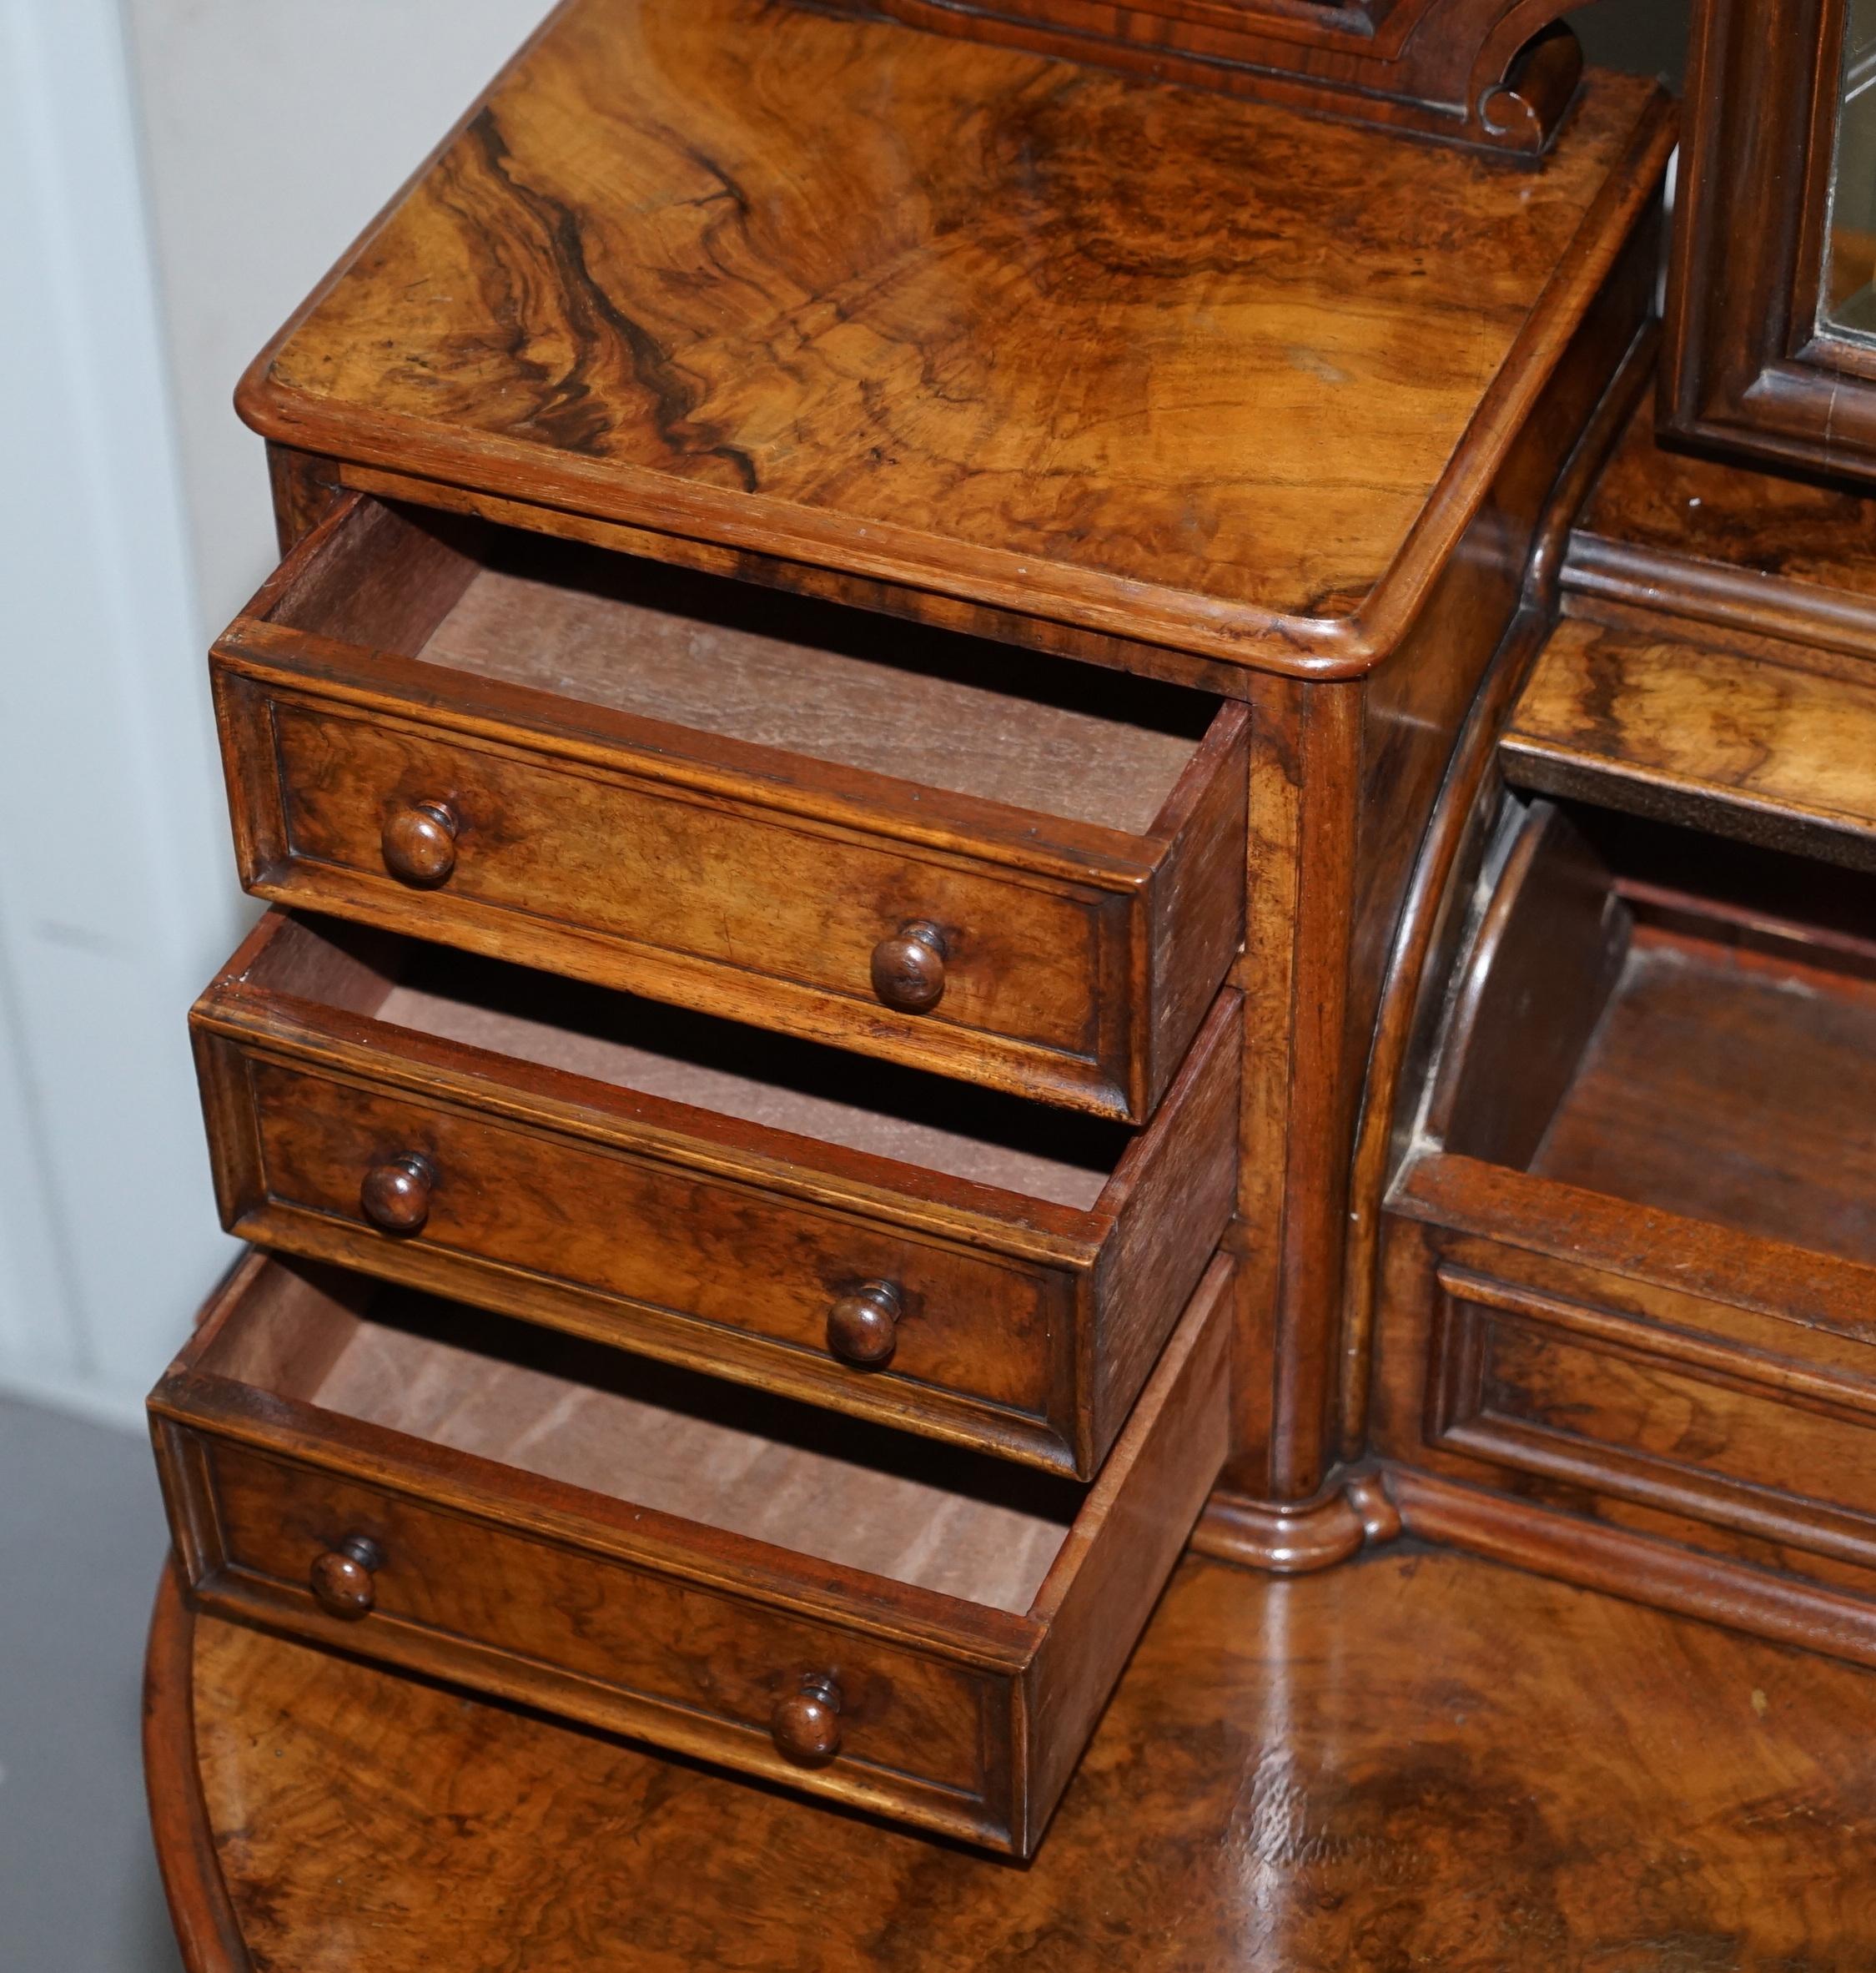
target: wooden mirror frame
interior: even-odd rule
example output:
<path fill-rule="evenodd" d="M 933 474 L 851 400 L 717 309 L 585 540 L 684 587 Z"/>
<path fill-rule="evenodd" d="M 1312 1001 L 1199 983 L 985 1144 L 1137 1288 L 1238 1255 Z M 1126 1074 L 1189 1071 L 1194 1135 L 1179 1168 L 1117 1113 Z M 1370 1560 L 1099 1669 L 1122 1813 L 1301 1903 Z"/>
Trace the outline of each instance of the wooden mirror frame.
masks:
<path fill-rule="evenodd" d="M 1876 347 L 1818 327 L 1838 114 L 1845 0 L 1698 0 L 1690 53 L 1676 234 L 1668 289 L 1660 421 L 1665 432 L 1700 447 L 1833 476 L 1876 481 Z"/>

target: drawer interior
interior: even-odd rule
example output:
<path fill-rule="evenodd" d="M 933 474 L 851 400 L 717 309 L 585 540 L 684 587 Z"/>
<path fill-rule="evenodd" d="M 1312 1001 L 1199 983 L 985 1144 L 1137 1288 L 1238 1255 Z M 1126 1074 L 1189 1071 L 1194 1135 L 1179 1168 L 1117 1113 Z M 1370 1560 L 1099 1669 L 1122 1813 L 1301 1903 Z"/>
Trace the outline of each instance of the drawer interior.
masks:
<path fill-rule="evenodd" d="M 716 1118 L 728 1118 L 1084 1212 L 1096 1206 L 1135 1135 L 1124 1126 L 649 1001 L 504 964 L 319 919 L 284 914 L 242 978 L 248 987 L 305 999 L 435 1038 L 561 1071 Z"/>
<path fill-rule="evenodd" d="M 1428 1121 L 1447 1151 L 1866 1265 L 1876 1262 L 1876 878 L 1767 849 L 1733 848 L 1717 860 L 1698 835 L 1636 818 L 1538 803 L 1504 864 L 1450 1029 Z"/>
<path fill-rule="evenodd" d="M 363 501 L 347 516 L 315 560 L 264 609 L 264 622 L 571 701 L 1065 819 L 1147 834 L 1195 755 L 1220 702 L 1200 692 L 1096 667 L 1039 657 L 1011 646 L 457 516 Z"/>
<path fill-rule="evenodd" d="M 195 1367 L 302 1405 L 895 1582 L 1012 1613 L 1028 1612 L 1060 1553 L 1086 1490 L 1065 1482 L 431 1297 L 279 1261 L 255 1276 L 254 1287 L 204 1351 Z"/>

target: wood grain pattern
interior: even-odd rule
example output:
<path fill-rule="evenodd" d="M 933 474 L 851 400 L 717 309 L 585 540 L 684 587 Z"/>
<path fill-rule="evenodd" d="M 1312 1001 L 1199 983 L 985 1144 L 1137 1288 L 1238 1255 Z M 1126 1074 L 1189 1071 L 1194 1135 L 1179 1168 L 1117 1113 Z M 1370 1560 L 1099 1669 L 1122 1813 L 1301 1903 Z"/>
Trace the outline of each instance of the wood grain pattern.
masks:
<path fill-rule="evenodd" d="M 1595 78 L 1555 152 L 1528 174 L 1454 153 L 1416 153 L 1410 179 L 1386 137 L 879 23 L 729 0 L 580 0 L 558 16 L 244 385 L 244 415 L 279 442 L 656 529 L 762 549 L 1242 662 L 1363 668 L 1396 644 L 1492 476 L 1540 381 L 1510 360 L 1538 323 L 1563 336 L 1605 274 L 1623 223 L 1598 201 L 1612 169 L 1660 127 L 1644 84 Z M 1240 195 L 1246 173 L 1260 188 L 1253 224 Z"/>
<path fill-rule="evenodd" d="M 423 520 L 354 500 L 314 531 L 215 647 L 216 695 L 242 878 L 252 890 L 1140 1122 L 1152 1113 L 1241 939 L 1243 870 L 1235 851 L 1245 777 L 1245 710 L 1129 678 L 1082 674 L 952 636 L 894 632 L 852 611 L 749 597 L 719 582 Z M 908 1013 L 882 998 L 873 968 L 880 948 L 918 923 L 936 926 L 946 949 L 941 995 Z M 524 623 L 486 595 L 514 564 L 536 588 Z"/>
<path fill-rule="evenodd" d="M 151 1402 L 161 1470 L 192 1593 L 207 1605 L 535 1704 L 1017 1855 L 1029 1855 L 1225 1457 L 1230 1263 L 1220 1258 L 1195 1299 L 1099 1479 L 1087 1492 L 934 1451 L 907 1472 L 905 1442 L 861 1427 L 835 1432 L 779 1405 L 486 1319 L 382 1296 L 353 1318 L 355 1332 L 314 1385 L 249 1383 L 259 1330 L 332 1327 L 334 1302 L 319 1278 L 257 1259 L 237 1272 Z M 807 1673 L 837 1679 L 842 1696 L 840 1754 L 822 1768 L 801 1768 L 771 1740 L 772 1711 Z M 309 1573 L 349 1542 L 372 1544 L 372 1608 L 334 1617 L 308 1587 Z"/>
<path fill-rule="evenodd" d="M 152 1661 L 191 1668 L 208 1858 L 167 1823 L 158 1841 L 173 1896 L 191 1898 L 215 1869 L 257 1960 L 286 1973 L 494 1973 L 521 1959 L 541 1973 L 779 1966 L 805 1973 L 948 1973 L 960 1966 L 1075 1973 L 1097 1964 L 1169 1973 L 1245 1963 L 1384 1973 L 1418 1964 L 1455 1973 L 1552 1973 L 1563 1966 L 1840 1973 L 1876 1952 L 1876 1923 L 1846 1857 L 1876 1832 L 1876 1801 L 1863 1750 L 1870 1674 L 1451 1553 L 1420 1551 L 1284 1583 L 1204 1562 L 1181 1569 L 1141 1644 L 1037 1861 L 1024 1871 L 744 1787 L 717 1774 L 204 1617 L 190 1621 L 172 1593 L 158 1605 Z M 158 1717 L 172 1718 L 180 1694 L 168 1680 L 152 1689 Z M 203 1955 L 189 1973 L 228 1973 L 228 1962 Z"/>
<path fill-rule="evenodd" d="M 1557 626 L 1512 714 L 1501 745 L 1506 775 L 1519 786 L 1554 794 L 1580 797 L 1734 838 L 1798 851 L 1865 868 L 1876 866 L 1876 685 L 1713 648 L 1664 627 L 1654 634 L 1568 619 Z"/>
<path fill-rule="evenodd" d="M 1223 995 L 1149 1130 L 1136 1137 L 920 1077 L 890 1078 L 847 1059 L 505 969 L 387 947 L 383 964 L 334 1004 L 292 993 L 328 934 L 278 914 L 251 937 L 193 1015 L 220 1206 L 229 1227 L 284 1251 L 334 1261 L 875 1418 L 1090 1477 L 1100 1465 L 1229 1221 L 1233 1191 L 1240 1022 L 1235 994 Z M 891 1363 L 860 1372 L 829 1351 L 827 1321 L 841 1298 L 878 1280 L 893 1283 L 903 1306 Z M 422 1215 L 390 1232 L 364 1194 L 379 1171 L 414 1156 L 425 1165 Z"/>
<path fill-rule="evenodd" d="M 1735 1336 L 1715 1335 L 1709 1310 L 1686 1298 L 1677 1326 L 1632 1319 L 1596 1303 L 1475 1274 L 1447 1261 L 1439 1269 L 1443 1316 L 1433 1377 L 1440 1404 L 1428 1427 L 1433 1442 L 1508 1467 L 1548 1474 L 1582 1487 L 1630 1496 L 1871 1565 L 1876 1559 L 1876 1359 L 1867 1341 L 1813 1349 L 1773 1321 L 1731 1320 Z"/>

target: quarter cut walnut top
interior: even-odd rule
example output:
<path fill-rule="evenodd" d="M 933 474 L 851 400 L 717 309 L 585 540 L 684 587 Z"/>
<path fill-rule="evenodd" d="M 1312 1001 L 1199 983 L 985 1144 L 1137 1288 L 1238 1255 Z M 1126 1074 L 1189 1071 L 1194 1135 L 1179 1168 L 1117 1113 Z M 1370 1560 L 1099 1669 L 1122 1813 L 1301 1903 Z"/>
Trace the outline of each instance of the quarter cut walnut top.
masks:
<path fill-rule="evenodd" d="M 1628 78 L 1593 77 L 1553 154 L 1534 169 L 893 25 L 750 0 L 571 0 L 243 385 L 243 413 L 269 437 L 329 456 L 926 587 L 1255 664 L 1358 670 L 1390 645 L 1447 555 L 1655 176 L 1670 134 L 1661 98 Z"/>

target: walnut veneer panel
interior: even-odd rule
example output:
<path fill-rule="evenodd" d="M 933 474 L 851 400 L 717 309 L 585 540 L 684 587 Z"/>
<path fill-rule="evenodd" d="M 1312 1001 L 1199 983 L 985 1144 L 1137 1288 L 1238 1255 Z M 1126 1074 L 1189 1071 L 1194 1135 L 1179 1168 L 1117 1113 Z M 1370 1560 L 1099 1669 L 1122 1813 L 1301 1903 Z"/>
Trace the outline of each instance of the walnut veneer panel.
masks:
<path fill-rule="evenodd" d="M 1506 432 L 1466 448 L 1475 420 L 1648 108 L 1647 84 L 1594 77 L 1552 154 L 1528 172 L 1292 113 L 1131 81 L 1105 72 L 759 0 L 577 0 L 555 19 L 247 381 L 242 408 L 269 436 L 310 450 L 949 589 L 981 586 L 1100 629 L 1154 622 L 1163 641 L 1283 662 L 1301 645 L 1337 649 L 1381 589 L 1419 590 L 1429 574 L 1410 549 L 1436 491 L 1483 491 Z"/>
<path fill-rule="evenodd" d="M 1652 633 L 1569 618 L 1559 624 L 1516 705 L 1501 747 L 1507 776 L 1520 785 L 1592 800 L 1865 867 L 1876 863 L 1876 674 L 1867 682 L 1702 645 L 1666 626 Z"/>
<path fill-rule="evenodd" d="M 214 650 L 214 687 L 241 879 L 257 893 L 1086 1109 L 1144 1122 L 1165 1090 L 1241 941 L 1245 886 L 1242 835 L 1249 717 L 1245 706 L 835 606 L 351 496 L 299 544 Z"/>

